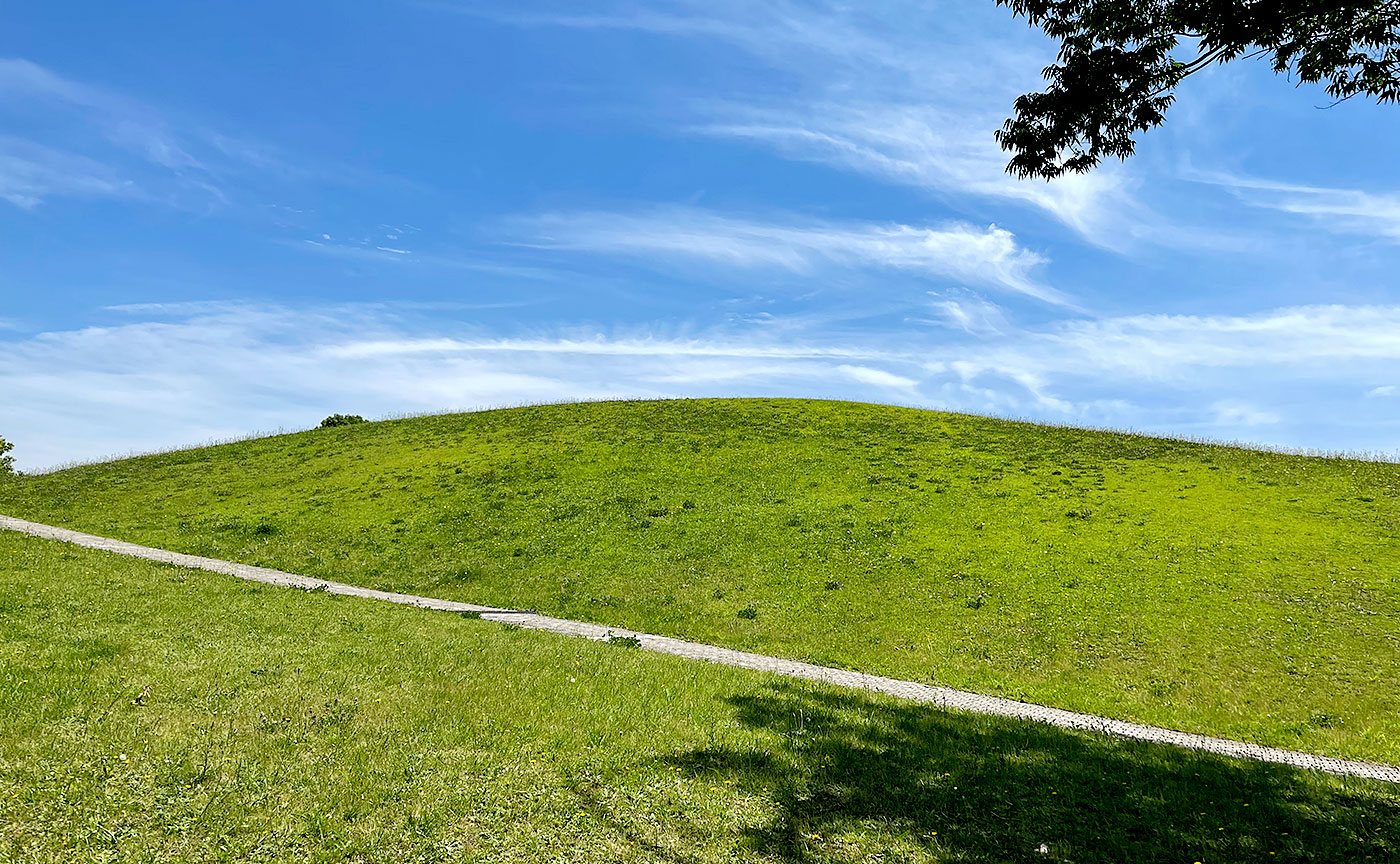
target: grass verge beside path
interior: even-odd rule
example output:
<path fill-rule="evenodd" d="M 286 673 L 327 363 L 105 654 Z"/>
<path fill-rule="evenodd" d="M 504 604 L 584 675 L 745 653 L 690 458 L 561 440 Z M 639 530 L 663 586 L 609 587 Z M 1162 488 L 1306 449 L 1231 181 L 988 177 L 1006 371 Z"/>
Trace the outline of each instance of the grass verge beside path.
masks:
<path fill-rule="evenodd" d="M 1400 854 L 1400 792 L 1394 787 L 914 705 L 431 612 L 264 586 L 9 534 L 0 535 L 0 838 L 0 859 L 7 862 L 136 861 L 865 861 L 1288 862 L 1387 861 Z"/>
<path fill-rule="evenodd" d="M 350 426 L 89 466 L 0 484 L 0 512 L 124 540 L 372 587 L 540 612 L 1279 747 L 1395 764 L 1400 754 L 1400 465 L 1300 457 L 876 406 L 788 400 L 700 400 L 548 406 Z"/>

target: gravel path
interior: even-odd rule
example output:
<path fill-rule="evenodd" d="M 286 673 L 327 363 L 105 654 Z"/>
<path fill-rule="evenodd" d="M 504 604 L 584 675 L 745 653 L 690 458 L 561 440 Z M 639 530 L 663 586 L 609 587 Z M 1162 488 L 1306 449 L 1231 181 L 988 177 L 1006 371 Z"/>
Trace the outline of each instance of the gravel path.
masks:
<path fill-rule="evenodd" d="M 442 611 L 479 613 L 482 619 L 600 641 L 618 638 L 635 638 L 645 650 L 846 687 L 870 690 L 921 703 L 983 714 L 1036 721 L 1063 728 L 1088 730 L 1116 736 L 1336 774 L 1400 783 L 1400 767 L 1338 759 L 1153 727 L 941 687 L 820 666 L 616 628 L 479 605 L 375 590 L 310 578 L 275 570 L 152 548 L 0 515 L 0 528 L 163 563 L 216 572 L 256 582 L 372 599 Z"/>

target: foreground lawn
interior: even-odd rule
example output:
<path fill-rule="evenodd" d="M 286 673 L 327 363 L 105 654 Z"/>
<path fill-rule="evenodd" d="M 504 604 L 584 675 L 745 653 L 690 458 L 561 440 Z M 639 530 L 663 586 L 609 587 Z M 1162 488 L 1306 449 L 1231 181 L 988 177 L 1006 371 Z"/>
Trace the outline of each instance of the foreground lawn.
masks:
<path fill-rule="evenodd" d="M 228 558 L 356 584 L 521 608 L 984 692 L 1181 729 L 1348 757 L 1400 763 L 1400 466 L 1298 457 L 877 406 L 784 400 L 703 400 L 551 406 L 367 424 L 94 465 L 0 484 L 0 512 L 183 551 Z"/>
<path fill-rule="evenodd" d="M 1289 862 L 1388 861 L 1400 854 L 1400 789 L 1002 720 L 968 716 L 746 672 L 408 608 L 259 585 L 0 533 L 0 862 L 138 861 L 681 861 Z"/>

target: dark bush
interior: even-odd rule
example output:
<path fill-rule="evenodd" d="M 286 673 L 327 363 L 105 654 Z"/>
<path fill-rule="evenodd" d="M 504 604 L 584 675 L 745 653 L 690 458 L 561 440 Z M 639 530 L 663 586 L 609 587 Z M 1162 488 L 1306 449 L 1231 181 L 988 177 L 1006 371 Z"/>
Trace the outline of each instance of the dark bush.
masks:
<path fill-rule="evenodd" d="M 0 437 L 0 475 L 4 475 L 13 474 L 13 457 L 6 455 L 9 451 L 13 449 L 13 444 Z"/>
<path fill-rule="evenodd" d="M 334 414 L 325 418 L 320 424 L 320 428 L 330 428 L 357 424 L 365 422 L 364 418 L 359 415 Z"/>

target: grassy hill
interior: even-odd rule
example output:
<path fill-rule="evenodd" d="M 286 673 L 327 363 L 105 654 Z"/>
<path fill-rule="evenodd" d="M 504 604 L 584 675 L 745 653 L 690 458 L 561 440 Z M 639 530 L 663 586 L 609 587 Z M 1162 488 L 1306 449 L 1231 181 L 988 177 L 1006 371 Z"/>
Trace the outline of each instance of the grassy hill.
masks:
<path fill-rule="evenodd" d="M 966 715 L 752 673 L 404 607 L 248 583 L 10 534 L 0 536 L 0 861 L 51 864 L 79 861 L 400 862 L 478 861 L 663 862 L 761 861 L 1046 862 L 1380 862 L 1400 856 L 1400 801 L 1395 786 L 1336 778 L 1012 721 Z"/>
<path fill-rule="evenodd" d="M 870 405 L 786 400 L 702 400 L 547 406 L 349 426 L 80 467 L 0 484 L 0 512 L 186 552 L 218 556 L 361 585 L 516 607 L 990 693 L 1150 723 L 1346 757 L 1400 761 L 1400 465 L 1302 457 Z"/>

